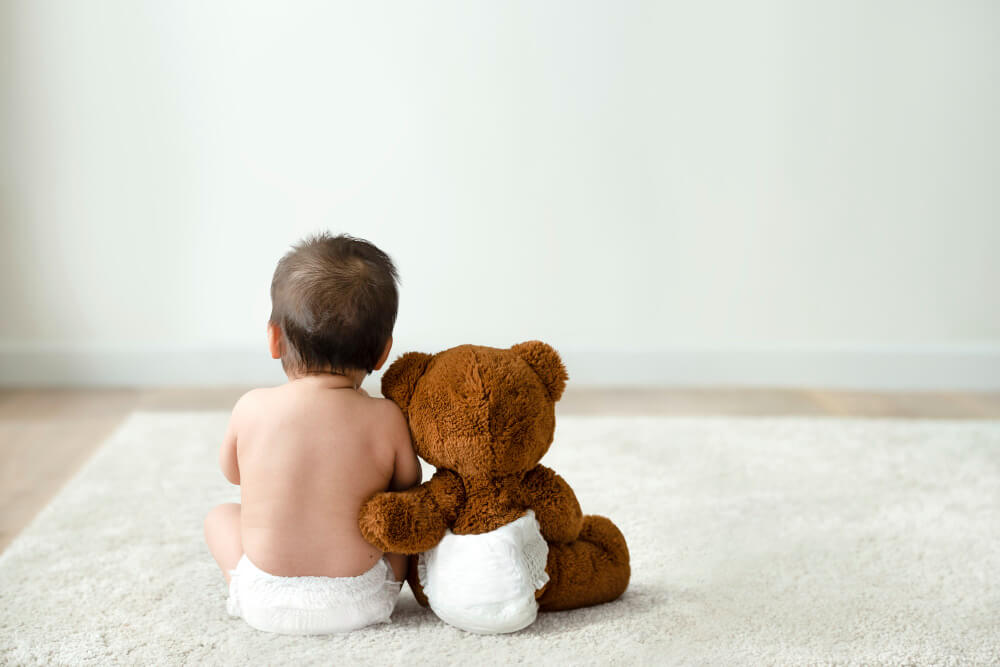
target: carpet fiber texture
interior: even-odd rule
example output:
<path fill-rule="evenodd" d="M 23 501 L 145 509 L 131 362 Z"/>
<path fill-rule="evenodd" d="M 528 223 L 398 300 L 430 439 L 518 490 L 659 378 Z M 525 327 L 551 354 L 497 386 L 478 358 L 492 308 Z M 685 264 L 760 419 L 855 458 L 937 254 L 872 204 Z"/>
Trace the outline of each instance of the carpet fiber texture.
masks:
<path fill-rule="evenodd" d="M 225 585 L 202 540 L 202 518 L 214 504 L 239 498 L 216 468 L 216 452 L 228 416 L 218 413 L 139 413 L 132 416 L 0 558 L 0 664 L 503 664 L 538 661 L 547 664 L 800 664 L 804 663 L 933 664 L 997 663 L 1000 657 L 1000 422 L 950 422 L 776 418 L 560 418 L 555 443 L 544 461 L 572 483 L 585 512 L 610 515 L 626 535 L 632 553 L 632 583 L 620 601 L 594 608 L 542 615 L 532 627 L 509 636 L 476 636 L 453 629 L 416 604 L 406 587 L 391 623 L 342 636 L 296 637 L 264 634 L 225 614 Z"/>

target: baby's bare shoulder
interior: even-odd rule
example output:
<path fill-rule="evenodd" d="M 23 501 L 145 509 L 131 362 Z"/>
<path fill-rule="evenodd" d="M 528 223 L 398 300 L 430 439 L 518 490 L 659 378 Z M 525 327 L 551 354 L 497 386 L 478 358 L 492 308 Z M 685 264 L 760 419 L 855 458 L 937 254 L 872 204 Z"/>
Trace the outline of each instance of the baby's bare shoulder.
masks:
<path fill-rule="evenodd" d="M 405 418 L 399 407 L 388 398 L 367 398 L 363 401 L 366 405 L 369 423 L 372 428 L 384 436 L 396 436 L 405 435 L 408 439 L 409 433 L 408 426 Z"/>
<path fill-rule="evenodd" d="M 257 388 L 249 391 L 242 395 L 238 400 L 234 409 L 251 409 L 266 400 L 266 398 L 276 391 L 280 387 L 269 387 L 267 388 Z"/>
<path fill-rule="evenodd" d="M 369 401 L 372 407 L 373 411 L 377 412 L 381 417 L 395 423 L 397 425 L 401 423 L 405 426 L 406 423 L 404 415 L 398 405 L 389 399 L 377 397 L 373 397 Z"/>
<path fill-rule="evenodd" d="M 255 414 L 257 414 L 261 407 L 266 404 L 268 398 L 276 388 L 257 388 L 249 391 L 242 395 L 237 401 L 232 412 L 232 421 L 237 422 L 242 421 Z"/>

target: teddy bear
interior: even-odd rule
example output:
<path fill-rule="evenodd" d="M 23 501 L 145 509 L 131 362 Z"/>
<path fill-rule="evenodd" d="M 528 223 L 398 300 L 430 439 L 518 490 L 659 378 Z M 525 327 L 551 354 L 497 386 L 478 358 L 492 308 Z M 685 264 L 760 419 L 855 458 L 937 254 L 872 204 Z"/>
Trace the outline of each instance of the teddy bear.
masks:
<path fill-rule="evenodd" d="M 420 605 L 429 606 L 443 621 L 475 633 L 513 632 L 533 623 L 538 611 L 565 610 L 613 601 L 625 591 L 630 577 L 629 551 L 623 535 L 613 522 L 603 516 L 584 515 L 572 489 L 559 475 L 538 463 L 554 441 L 555 405 L 563 393 L 569 375 L 555 349 L 540 341 L 528 341 L 503 349 L 465 344 L 434 354 L 408 352 L 396 360 L 382 376 L 382 394 L 398 405 L 408 422 L 415 452 L 438 470 L 427 482 L 406 491 L 376 493 L 361 506 L 358 524 L 365 539 L 384 552 L 421 555 L 412 559 L 407 579 Z"/>

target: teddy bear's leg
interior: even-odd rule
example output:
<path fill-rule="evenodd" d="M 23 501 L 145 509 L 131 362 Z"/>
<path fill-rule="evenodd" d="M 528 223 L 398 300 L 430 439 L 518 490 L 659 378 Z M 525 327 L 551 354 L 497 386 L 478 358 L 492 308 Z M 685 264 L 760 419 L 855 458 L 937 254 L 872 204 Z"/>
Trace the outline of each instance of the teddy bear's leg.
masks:
<path fill-rule="evenodd" d="M 428 600 L 424 593 L 421 585 L 419 581 L 418 570 L 417 568 L 419 555 L 414 555 L 409 558 L 407 581 L 417 601 L 420 605 L 425 607 L 429 606 Z"/>
<path fill-rule="evenodd" d="M 577 540 L 570 543 L 550 543 L 546 570 L 550 578 L 538 599 L 541 611 L 565 610 L 608 602 L 620 596 L 626 588 L 630 577 L 629 553 L 624 537 L 615 525 L 607 518 L 594 515 L 584 516 L 582 529 Z"/>

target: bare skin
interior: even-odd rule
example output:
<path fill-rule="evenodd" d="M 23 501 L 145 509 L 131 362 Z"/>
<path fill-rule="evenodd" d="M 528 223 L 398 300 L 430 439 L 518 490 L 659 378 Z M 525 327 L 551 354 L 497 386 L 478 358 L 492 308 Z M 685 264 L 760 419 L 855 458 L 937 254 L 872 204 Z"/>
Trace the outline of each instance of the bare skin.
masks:
<path fill-rule="evenodd" d="M 229 503 L 215 507 L 205 519 L 205 539 L 226 580 L 244 553 L 259 569 L 277 576 L 350 577 L 367 572 L 384 553 L 364 540 L 357 525 L 360 505 L 378 491 L 407 489 L 420 482 L 420 467 L 411 445 L 407 424 L 398 407 L 389 400 L 370 398 L 359 386 L 365 372 L 339 374 L 325 373 L 289 377 L 289 382 L 278 387 L 253 390 L 242 397 L 235 407 L 220 452 L 220 466 L 228 481 L 241 486 L 241 504 Z M 407 568 L 406 555 L 388 554 L 396 580 L 403 581 Z"/>

